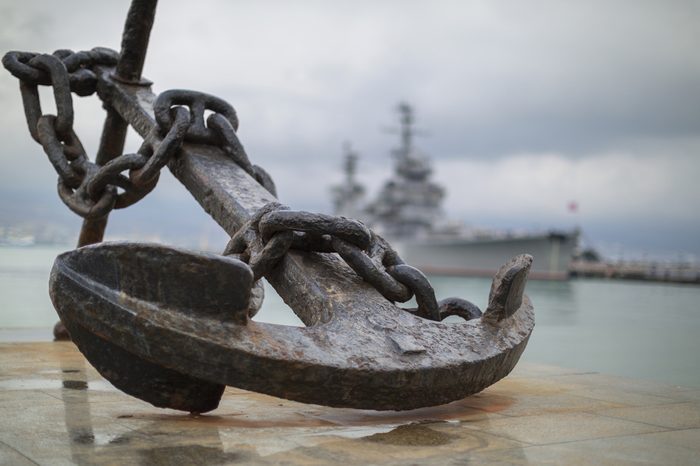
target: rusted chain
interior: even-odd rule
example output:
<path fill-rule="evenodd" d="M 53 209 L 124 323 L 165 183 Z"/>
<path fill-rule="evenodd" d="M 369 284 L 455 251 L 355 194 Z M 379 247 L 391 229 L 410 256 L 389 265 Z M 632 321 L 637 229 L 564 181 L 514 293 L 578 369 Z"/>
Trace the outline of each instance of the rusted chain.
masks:
<path fill-rule="evenodd" d="M 113 159 L 103 166 L 99 166 L 89 160 L 80 140 L 73 128 L 74 114 L 72 92 L 82 96 L 89 95 L 95 92 L 97 79 L 92 67 L 99 65 L 112 66 L 116 64 L 118 56 L 116 52 L 103 48 L 96 48 L 89 51 L 75 52 L 68 50 L 58 50 L 52 54 L 38 54 L 26 52 L 9 52 L 2 58 L 3 65 L 15 76 L 20 79 L 20 87 L 28 129 L 31 135 L 42 147 L 58 175 L 58 193 L 61 200 L 75 213 L 87 219 L 95 219 L 106 215 L 113 209 L 119 209 L 132 205 L 154 189 L 158 180 L 159 172 L 179 150 L 187 132 L 191 126 L 190 114 L 183 108 L 168 109 L 168 129 L 160 134 L 151 134 L 136 154 L 124 154 Z M 52 86 L 57 115 L 43 114 L 38 89 L 39 84 Z"/>
<path fill-rule="evenodd" d="M 236 133 L 239 123 L 235 110 L 228 102 L 215 96 L 192 90 L 175 89 L 166 91 L 158 95 L 153 107 L 156 120 L 161 131 L 169 131 L 174 124 L 172 113 L 174 109 L 188 107 L 191 122 L 187 130 L 184 140 L 194 143 L 215 145 L 219 147 L 247 173 L 276 197 L 277 193 L 273 178 L 261 167 L 251 163 Z M 207 110 L 213 112 L 206 120 L 205 126 L 204 115 Z"/>
<path fill-rule="evenodd" d="M 457 315 L 467 320 L 481 316 L 481 311 L 470 302 L 452 297 L 438 303 L 433 289 L 425 275 L 417 269 L 406 264 L 386 241 L 357 220 L 334 216 L 289 210 L 289 208 L 278 203 L 269 203 L 257 211 L 251 218 L 231 239 L 224 252 L 225 256 L 233 254 L 251 266 L 256 282 L 270 271 L 291 248 L 324 253 L 335 252 L 364 280 L 390 301 L 405 302 L 415 296 L 418 307 L 408 311 L 420 317 L 439 321 L 450 315 Z"/>
<path fill-rule="evenodd" d="M 95 93 L 97 80 L 95 73 L 90 68 L 97 65 L 112 66 L 116 64 L 118 57 L 118 52 L 107 48 L 98 47 L 88 51 L 74 52 L 70 50 L 58 50 L 52 54 L 63 62 L 69 74 L 70 90 L 80 96 L 87 96 Z M 30 63 L 39 54 L 28 52 L 10 51 L 4 55 L 2 62 L 5 68 L 14 76 L 23 82 L 34 85 L 51 85 L 52 81 L 49 73 L 44 69 L 39 68 Z"/>
<path fill-rule="evenodd" d="M 210 144 L 215 144 L 220 140 L 214 130 L 205 126 L 204 117 L 205 110 L 209 110 L 225 117 L 236 131 L 238 127 L 238 120 L 234 108 L 224 100 L 209 94 L 190 90 L 174 89 L 160 93 L 154 104 L 153 108 L 156 120 L 161 130 L 168 131 L 173 124 L 170 108 L 183 105 L 187 106 L 190 110 L 191 123 L 187 131 L 186 139 L 191 142 Z"/>

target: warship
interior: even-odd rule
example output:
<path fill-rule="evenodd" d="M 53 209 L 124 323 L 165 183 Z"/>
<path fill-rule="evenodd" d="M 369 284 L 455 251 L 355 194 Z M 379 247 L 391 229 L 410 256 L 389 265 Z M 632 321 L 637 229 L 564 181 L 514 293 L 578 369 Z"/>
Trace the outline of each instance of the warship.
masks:
<path fill-rule="evenodd" d="M 344 181 L 332 189 L 335 214 L 359 219 L 392 243 L 405 261 L 429 274 L 441 275 L 492 276 L 505 261 L 519 254 L 526 253 L 535 257 L 529 277 L 537 279 L 564 280 L 569 277 L 569 269 L 578 241 L 579 230 L 517 233 L 468 228 L 463 223 L 450 222 L 443 211 L 442 204 L 446 190 L 432 180 L 431 160 L 414 146 L 414 114 L 411 105 L 402 102 L 398 107 L 400 118 L 400 146 L 392 152 L 394 160 L 394 174 L 383 184 L 375 200 L 368 201 L 365 187 L 356 178 L 358 155 L 345 144 Z"/>

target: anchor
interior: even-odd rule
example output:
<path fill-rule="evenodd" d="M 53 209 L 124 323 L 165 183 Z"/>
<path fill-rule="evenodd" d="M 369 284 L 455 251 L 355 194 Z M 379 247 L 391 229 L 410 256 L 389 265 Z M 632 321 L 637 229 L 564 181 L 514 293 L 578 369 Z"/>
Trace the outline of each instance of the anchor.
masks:
<path fill-rule="evenodd" d="M 485 312 L 459 297 L 438 301 L 424 274 L 404 262 L 387 242 L 356 219 L 294 211 L 279 203 L 271 176 L 251 162 L 237 136 L 238 118 L 232 106 L 213 95 L 175 89 L 155 95 L 141 73 L 156 6 L 155 0 L 133 0 L 128 14 L 120 53 L 98 48 L 86 52 L 58 51 L 51 55 L 8 51 L 2 64 L 19 79 L 30 133 L 40 143 L 59 175 L 59 196 L 70 209 L 85 218 L 78 248 L 57 257 L 50 276 L 50 293 L 54 305 L 73 342 L 100 374 L 122 391 L 160 407 L 203 413 L 216 409 L 226 385 L 298 401 L 330 406 L 383 410 L 404 410 L 446 403 L 479 392 L 509 374 L 519 360 L 535 324 L 533 308 L 524 291 L 532 257 L 522 254 L 503 265 L 494 278 Z M 232 239 L 220 255 L 136 242 L 101 242 L 109 212 L 135 203 L 155 187 L 160 169 L 166 166 Z M 72 92 L 83 96 L 96 92 L 108 111 L 96 162 L 89 161 L 72 126 Z M 306 326 L 297 328 L 252 320 L 263 302 L 261 279 L 266 279 Z M 42 115 L 37 85 L 52 85 L 58 115 Z M 136 154 L 121 154 L 128 124 L 145 139 Z M 417 308 L 409 309 L 396 305 L 416 296 Z M 442 321 L 450 314 L 461 317 L 460 323 Z"/>

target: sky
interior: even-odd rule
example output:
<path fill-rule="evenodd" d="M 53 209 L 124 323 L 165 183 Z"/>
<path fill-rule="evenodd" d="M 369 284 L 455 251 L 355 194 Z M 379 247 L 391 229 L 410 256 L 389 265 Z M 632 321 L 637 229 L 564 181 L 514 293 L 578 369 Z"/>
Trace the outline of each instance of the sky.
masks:
<path fill-rule="evenodd" d="M 277 183 L 281 201 L 295 209 L 331 212 L 330 187 L 341 180 L 342 144 L 348 140 L 360 155 L 359 176 L 373 195 L 393 170 L 389 152 L 399 141 L 386 129 L 397 126 L 396 103 L 407 100 L 415 107 L 417 124 L 425 133 L 416 143 L 434 162 L 434 180 L 447 188 L 444 210 L 452 218 L 472 225 L 524 231 L 581 227 L 585 242 L 609 256 L 700 259 L 700 24 L 700 1 L 382 1 L 169 1 L 159 4 L 144 72 L 158 92 L 172 88 L 196 89 L 223 97 L 235 107 L 241 122 L 239 135 L 251 159 L 268 170 Z M 16 80 L 3 70 L 0 84 L 0 226 L 58 225 L 74 236 L 81 222 L 55 196 L 56 175 L 40 149 L 30 138 L 24 122 Z M 118 49 L 128 1 L 75 1 L 49 2 L 0 0 L 0 50 L 52 51 L 58 48 L 85 50 L 97 45 Z M 167 242 L 222 249 L 227 239 L 169 173 L 148 198 L 111 216 L 108 237 L 157 238 Z M 76 99 L 76 129 L 88 152 L 94 155 L 104 115 L 97 97 Z M 53 113 L 49 91 L 42 93 L 45 112 Z M 136 151 L 140 140 L 131 134 L 126 150 Z M 572 200 L 579 204 L 576 214 L 566 210 Z"/>

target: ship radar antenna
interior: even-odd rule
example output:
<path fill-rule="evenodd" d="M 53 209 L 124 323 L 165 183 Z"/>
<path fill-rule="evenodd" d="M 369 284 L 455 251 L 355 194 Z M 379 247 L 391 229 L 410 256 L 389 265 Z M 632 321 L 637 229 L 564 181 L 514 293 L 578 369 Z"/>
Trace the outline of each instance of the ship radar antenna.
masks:
<path fill-rule="evenodd" d="M 414 119 L 413 109 L 411 105 L 405 102 L 400 102 L 397 107 L 400 116 L 402 148 L 407 154 L 411 152 L 414 133 L 413 127 Z"/>
<path fill-rule="evenodd" d="M 401 142 L 401 146 L 393 153 L 401 158 L 407 156 L 413 152 L 413 141 L 416 136 L 425 136 L 429 135 L 425 131 L 418 130 L 414 127 L 415 119 L 413 106 L 403 100 L 397 105 L 396 109 L 399 114 L 399 119 L 400 127 L 398 130 L 395 128 L 385 128 L 384 131 L 389 133 L 400 134 Z"/>
<path fill-rule="evenodd" d="M 348 185 L 354 184 L 357 168 L 358 154 L 352 149 L 352 145 L 347 141 L 343 143 L 344 161 L 344 166 L 343 166 L 347 181 Z"/>

